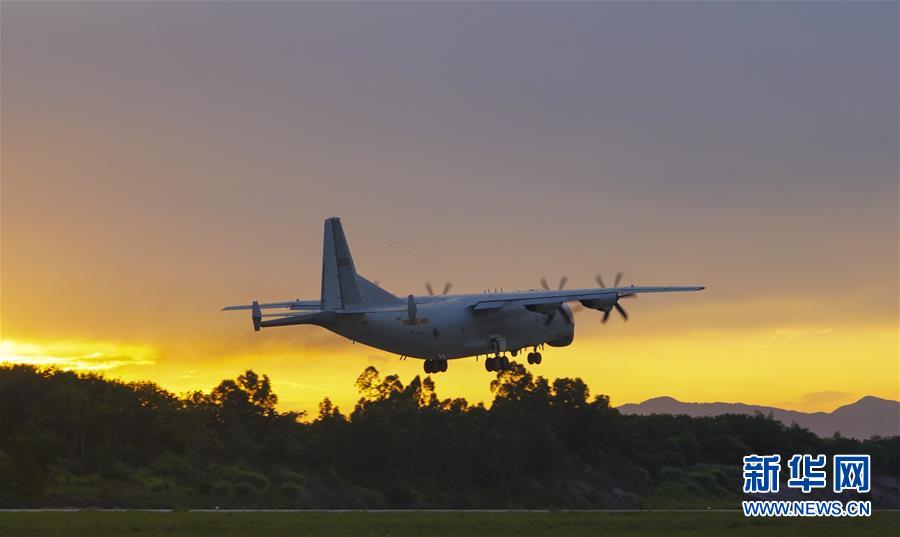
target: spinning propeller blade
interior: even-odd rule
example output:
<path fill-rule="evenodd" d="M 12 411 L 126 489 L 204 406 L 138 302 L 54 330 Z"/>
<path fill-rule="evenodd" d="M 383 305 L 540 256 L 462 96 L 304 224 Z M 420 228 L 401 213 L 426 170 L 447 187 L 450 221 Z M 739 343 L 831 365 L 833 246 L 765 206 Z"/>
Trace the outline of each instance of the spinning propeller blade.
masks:
<path fill-rule="evenodd" d="M 622 298 L 637 298 L 636 294 L 621 293 L 617 298 L 617 302 L 610 309 L 603 312 L 603 316 L 601 322 L 606 323 L 609 319 L 612 308 L 615 308 L 626 322 L 629 317 L 626 311 L 618 302 Z M 558 310 L 570 324 L 573 322 L 571 314 L 584 308 L 577 304 L 571 311 L 571 313 L 560 306 Z M 615 274 L 612 287 L 617 288 L 620 284 L 624 276 L 623 272 L 620 271 Z M 600 288 L 608 288 L 600 273 L 595 275 L 595 280 Z M 557 289 L 562 290 L 568 282 L 568 276 L 561 276 Z M 541 277 L 540 280 L 541 287 L 545 290 L 551 290 L 548 281 L 546 277 Z M 547 315 L 546 323 L 549 324 L 558 311 L 555 311 Z"/>
<path fill-rule="evenodd" d="M 557 290 L 562 290 L 565 286 L 568 281 L 568 277 L 564 275 L 560 279 L 558 285 Z M 546 277 L 541 277 L 540 282 L 542 288 L 547 291 L 551 290 Z"/>
<path fill-rule="evenodd" d="M 628 315 L 626 311 L 618 302 L 621 298 L 637 298 L 637 294 L 625 294 L 623 293 L 617 297 L 617 301 L 612 305 L 618 311 L 626 322 L 628 319 Z M 620 271 L 615 274 L 614 278 L 613 287 L 618 287 L 624 276 L 623 272 Z M 604 281 L 599 273 L 594 276 L 600 288 L 606 288 Z M 601 320 L 602 323 L 606 323 L 609 318 L 611 310 L 606 310 Z"/>
<path fill-rule="evenodd" d="M 441 295 L 447 295 L 449 291 L 453 286 L 452 282 L 446 282 L 444 286 Z M 429 295 L 434 296 L 435 294 L 434 290 L 430 281 L 425 283 L 425 287 Z"/>

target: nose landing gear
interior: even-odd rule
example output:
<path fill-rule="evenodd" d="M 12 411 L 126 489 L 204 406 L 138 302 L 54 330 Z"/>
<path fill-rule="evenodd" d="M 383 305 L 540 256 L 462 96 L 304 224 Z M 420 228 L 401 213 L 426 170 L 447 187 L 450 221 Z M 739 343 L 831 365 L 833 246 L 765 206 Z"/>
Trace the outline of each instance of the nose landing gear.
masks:
<path fill-rule="evenodd" d="M 542 361 L 542 356 L 540 352 L 530 352 L 527 356 L 527 360 L 529 364 L 540 364 Z"/>

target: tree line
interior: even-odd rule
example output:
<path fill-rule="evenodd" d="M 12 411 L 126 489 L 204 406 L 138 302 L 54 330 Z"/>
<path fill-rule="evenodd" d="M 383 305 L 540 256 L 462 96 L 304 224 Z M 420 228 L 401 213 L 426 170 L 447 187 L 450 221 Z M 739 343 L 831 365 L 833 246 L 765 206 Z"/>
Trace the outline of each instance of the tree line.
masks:
<path fill-rule="evenodd" d="M 551 381 L 516 364 L 491 379 L 493 399 L 489 407 L 459 398 L 439 398 L 432 377 L 416 377 L 405 385 L 397 375 L 382 375 L 373 367 L 366 368 L 356 381 L 360 400 L 346 414 L 325 398 L 315 416 L 279 411 L 269 378 L 251 370 L 222 382 L 211 391 L 176 395 L 151 382 L 124 382 L 99 375 L 15 365 L 0 367 L 0 507 L 59 506 L 157 507 L 400 508 L 528 508 L 735 507 L 741 495 L 741 457 L 753 453 L 781 453 L 783 461 L 795 453 L 870 453 L 875 476 L 900 477 L 900 437 L 868 439 L 820 438 L 803 428 L 786 426 L 768 416 L 727 415 L 710 417 L 620 415 L 605 395 L 592 396 L 582 379 L 560 378 Z"/>

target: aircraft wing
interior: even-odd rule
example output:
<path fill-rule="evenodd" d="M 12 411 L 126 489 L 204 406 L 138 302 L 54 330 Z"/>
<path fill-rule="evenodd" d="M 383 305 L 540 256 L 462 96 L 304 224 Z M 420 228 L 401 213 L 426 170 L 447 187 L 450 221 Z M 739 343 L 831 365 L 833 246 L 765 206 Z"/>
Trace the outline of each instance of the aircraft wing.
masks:
<path fill-rule="evenodd" d="M 293 300 L 287 301 L 258 304 L 260 309 L 283 309 L 296 310 L 317 311 L 321 310 L 321 302 L 318 300 Z M 253 310 L 253 303 L 246 305 L 225 306 L 222 311 L 241 310 Z"/>
<path fill-rule="evenodd" d="M 645 293 L 680 292 L 704 290 L 704 286 L 628 286 L 626 287 L 578 289 L 576 290 L 542 291 L 530 291 L 518 293 L 506 293 L 499 295 L 487 295 L 472 304 L 473 310 L 478 311 L 497 309 L 510 305 L 515 305 L 538 309 L 542 306 L 557 306 L 564 302 L 580 301 L 587 307 L 611 305 L 620 298 Z"/>

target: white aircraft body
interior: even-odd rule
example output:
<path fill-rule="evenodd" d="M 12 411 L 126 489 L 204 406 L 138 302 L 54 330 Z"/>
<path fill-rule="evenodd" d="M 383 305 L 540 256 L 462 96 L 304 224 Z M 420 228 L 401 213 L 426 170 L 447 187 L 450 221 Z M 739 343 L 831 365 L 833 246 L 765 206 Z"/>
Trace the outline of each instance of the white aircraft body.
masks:
<path fill-rule="evenodd" d="M 466 357 L 486 355 L 485 366 L 488 371 L 498 371 L 510 367 L 506 352 L 514 356 L 529 349 L 528 363 L 539 364 L 543 360 L 540 351 L 545 345 L 560 347 L 570 345 L 574 338 L 574 317 L 567 303 L 577 302 L 583 307 L 603 312 L 603 323 L 616 309 L 626 321 L 627 314 L 618 301 L 638 294 L 703 290 L 702 286 L 662 287 L 633 286 L 618 287 L 622 274 L 617 273 L 613 287 L 606 287 L 598 275 L 598 288 L 563 290 L 566 278 L 560 281 L 559 289 L 552 291 L 542 278 L 542 290 L 449 295 L 450 283 L 445 286 L 441 295 L 434 295 L 430 283 L 425 285 L 430 295 L 399 298 L 358 274 L 339 217 L 325 220 L 321 296 L 319 300 L 291 300 L 282 302 L 229 306 L 223 310 L 251 310 L 254 329 L 295 325 L 317 325 L 357 342 L 405 357 L 423 358 L 426 373 L 446 372 L 448 360 Z M 263 313 L 263 310 L 281 310 L 275 313 Z"/>

